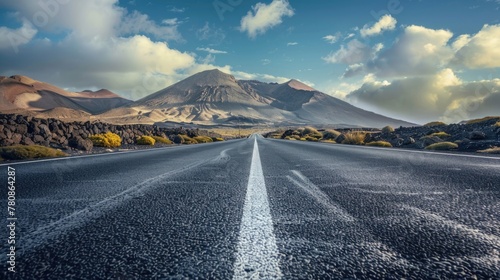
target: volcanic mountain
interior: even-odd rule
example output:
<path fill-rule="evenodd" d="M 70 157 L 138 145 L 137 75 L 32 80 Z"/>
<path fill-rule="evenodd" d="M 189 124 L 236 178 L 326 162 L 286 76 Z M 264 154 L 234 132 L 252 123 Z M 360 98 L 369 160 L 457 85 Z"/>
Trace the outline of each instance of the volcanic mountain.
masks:
<path fill-rule="evenodd" d="M 414 125 L 404 121 L 393 119 L 377 114 L 363 110 L 343 101 L 318 91 L 296 80 L 292 80 L 282 84 L 255 81 L 237 80 L 232 76 L 217 70 L 210 70 L 201 72 L 175 84 L 123 107 L 111 110 L 98 116 L 99 119 L 117 123 L 152 122 L 170 121 L 175 122 L 191 122 L 199 124 L 271 124 L 278 125 L 321 124 L 372 127 L 382 127 L 387 125 L 398 126 Z"/>
<path fill-rule="evenodd" d="M 50 84 L 38 81 L 25 76 L 16 75 L 9 77 L 0 76 L 0 111 L 4 113 L 11 112 L 32 112 L 43 117 L 70 118 L 78 118 L 85 116 L 102 113 L 111 109 L 129 104 L 133 101 L 125 99 L 110 91 L 103 89 L 98 91 L 70 92 Z"/>

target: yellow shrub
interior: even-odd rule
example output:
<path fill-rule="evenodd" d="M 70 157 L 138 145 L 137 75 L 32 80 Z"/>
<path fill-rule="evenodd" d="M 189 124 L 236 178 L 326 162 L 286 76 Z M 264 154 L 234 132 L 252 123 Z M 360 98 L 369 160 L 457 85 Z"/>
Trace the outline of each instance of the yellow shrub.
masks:
<path fill-rule="evenodd" d="M 114 147 L 120 147 L 121 145 L 121 140 L 120 136 L 114 133 L 108 132 L 104 134 L 99 134 L 90 136 L 89 139 L 92 140 L 94 146 L 107 147 L 111 148 Z"/>
<path fill-rule="evenodd" d="M 180 134 L 178 135 L 184 140 L 183 144 L 198 144 L 198 142 L 194 139 L 186 135 Z"/>
<path fill-rule="evenodd" d="M 481 153 L 496 154 L 500 154 L 500 147 L 493 147 L 488 149 L 482 150 L 478 150 L 477 152 Z"/>
<path fill-rule="evenodd" d="M 395 130 L 393 127 L 389 126 L 385 126 L 381 131 L 386 134 L 388 134 L 394 132 Z"/>
<path fill-rule="evenodd" d="M 11 160 L 30 159 L 38 158 L 59 157 L 68 156 L 64 152 L 51 148 L 43 146 L 35 145 L 30 146 L 18 145 L 3 147 L 0 148 L 0 158 Z"/>
<path fill-rule="evenodd" d="M 392 147 L 392 144 L 388 142 L 384 141 L 374 141 L 376 142 L 371 142 L 366 144 L 366 146 L 370 146 L 383 147 Z"/>
<path fill-rule="evenodd" d="M 493 125 L 496 127 L 500 127 L 500 121 L 496 123 Z"/>
<path fill-rule="evenodd" d="M 342 141 L 342 144 L 359 145 L 363 145 L 365 139 L 366 133 L 362 132 L 352 132 L 350 133 L 346 133 L 345 136 L 345 140 Z"/>
<path fill-rule="evenodd" d="M 448 150 L 457 149 L 458 147 L 459 146 L 455 143 L 451 142 L 442 142 L 438 143 L 432 144 L 426 147 L 425 149 L 430 150 Z"/>
<path fill-rule="evenodd" d="M 152 136 L 153 139 L 158 143 L 168 144 L 172 144 L 174 143 L 170 140 L 166 138 L 158 136 Z"/>
<path fill-rule="evenodd" d="M 192 139 L 196 140 L 199 143 L 208 143 L 213 142 L 212 138 L 207 136 L 197 136 Z"/>
<path fill-rule="evenodd" d="M 155 144 L 156 140 L 152 137 L 148 136 L 142 136 L 137 140 L 137 144 L 140 145 L 151 145 L 151 146 Z"/>
<path fill-rule="evenodd" d="M 216 137 L 211 139 L 215 142 L 223 142 L 224 140 L 224 139 L 220 137 Z"/>
<path fill-rule="evenodd" d="M 446 133 L 447 132 L 437 132 L 430 135 L 431 136 L 435 136 L 441 138 L 446 138 L 451 137 L 451 135 Z"/>

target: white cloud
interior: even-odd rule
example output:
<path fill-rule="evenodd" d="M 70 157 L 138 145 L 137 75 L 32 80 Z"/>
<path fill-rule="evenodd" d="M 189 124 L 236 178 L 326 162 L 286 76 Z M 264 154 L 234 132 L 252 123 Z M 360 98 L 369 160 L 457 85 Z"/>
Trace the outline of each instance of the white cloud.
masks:
<path fill-rule="evenodd" d="M 298 42 L 289 42 L 288 41 L 287 46 L 295 46 L 299 44 Z"/>
<path fill-rule="evenodd" d="M 341 35 L 340 34 L 340 33 L 335 34 L 337 35 L 327 35 L 323 37 L 324 40 L 331 44 L 332 44 L 336 43 L 339 39 Z"/>
<path fill-rule="evenodd" d="M 267 30 L 276 26 L 282 23 L 283 17 L 290 17 L 294 15 L 294 11 L 287 0 L 274 0 L 268 5 L 259 2 L 254 6 L 252 8 L 253 11 L 249 11 L 246 16 L 241 19 L 240 28 L 239 28 L 241 32 L 247 32 L 250 38 L 254 38 L 260 34 L 264 34 Z"/>
<path fill-rule="evenodd" d="M 467 119 L 497 114 L 500 106 L 500 79 L 487 80 L 474 82 L 465 82 L 459 79 L 451 69 L 447 68 L 431 76 L 406 78 L 394 80 L 390 84 L 386 81 L 377 81 L 374 76 L 367 76 L 362 86 L 358 89 L 351 92 L 346 99 L 359 106 L 391 116 L 405 119 L 422 123 L 435 120 L 443 120 L 449 122 L 458 122 Z"/>
<path fill-rule="evenodd" d="M 162 21 L 163 24 L 168 25 L 177 25 L 181 22 L 177 19 L 179 18 L 169 18 L 171 19 L 166 19 Z"/>
<path fill-rule="evenodd" d="M 177 29 L 177 19 L 164 20 L 163 23 L 166 25 L 158 25 L 153 21 L 149 17 L 149 16 L 136 11 L 135 11 L 129 15 L 125 16 L 120 25 L 119 34 L 123 35 L 140 34 L 142 33 L 152 35 L 159 39 L 166 40 L 174 40 L 181 41 L 182 37 Z"/>
<path fill-rule="evenodd" d="M 27 20 L 22 20 L 22 26 L 16 29 L 12 29 L 5 27 L 0 27 L 0 49 L 13 49 L 17 53 L 19 46 L 26 44 L 32 40 L 37 33 L 37 29 Z"/>
<path fill-rule="evenodd" d="M 354 37 L 355 37 L 355 34 L 353 33 L 348 34 L 347 36 L 345 36 L 343 40 L 345 41 Z"/>
<path fill-rule="evenodd" d="M 68 33 L 65 37 L 54 41 L 31 38 L 31 41 L 19 46 L 19 55 L 13 57 L 11 49 L 0 49 L 0 61 L 2 61 L 2 75 L 22 74 L 63 87 L 82 89 L 93 88 L 107 88 L 130 98 L 138 98 L 151 93 L 173 82 L 179 74 L 195 65 L 195 57 L 191 54 L 173 49 L 165 42 L 157 42 L 139 33 L 147 33 L 156 37 L 176 39 L 179 35 L 173 26 L 157 25 L 146 16 L 137 12 L 129 13 L 118 5 L 116 0 L 90 0 L 86 1 L 71 1 L 64 5 L 59 5 L 47 23 L 36 27 L 46 33 L 59 35 L 61 31 Z M 34 12 L 40 11 L 40 2 L 34 5 L 32 1 L 20 0 L 9 3 L 9 7 L 15 10 L 20 18 L 24 17 L 31 19 Z"/>
<path fill-rule="evenodd" d="M 390 15 L 385 15 L 380 18 L 378 22 L 377 22 L 372 26 L 365 25 L 360 31 L 360 33 L 362 37 L 373 36 L 378 35 L 382 33 L 386 30 L 394 30 L 396 26 L 397 21 Z"/>
<path fill-rule="evenodd" d="M 368 46 L 356 39 L 354 39 L 347 44 L 347 47 L 343 45 L 340 47 L 342 48 L 322 59 L 328 63 L 342 63 L 350 65 L 360 63 L 369 60 L 372 54 L 372 49 Z"/>
<path fill-rule="evenodd" d="M 227 52 L 225 51 L 218 50 L 210 48 L 201 48 L 199 47 L 195 50 L 207 52 L 211 54 L 227 54 Z"/>
<path fill-rule="evenodd" d="M 447 43 L 453 35 L 450 31 L 429 29 L 421 26 L 412 25 L 405 28 L 404 34 L 400 36 L 392 46 L 380 52 L 373 60 L 366 63 L 368 72 L 374 73 L 380 77 L 399 77 L 421 75 L 432 75 L 447 65 L 453 56 L 453 51 Z"/>
<path fill-rule="evenodd" d="M 481 68 L 491 68 L 500 67 L 500 25 L 484 25 L 482 29 L 476 34 L 472 36 L 465 35 L 461 36 L 454 42 L 453 46 L 457 51 L 453 63 L 456 64 L 463 65 L 466 67 L 474 69 Z"/>

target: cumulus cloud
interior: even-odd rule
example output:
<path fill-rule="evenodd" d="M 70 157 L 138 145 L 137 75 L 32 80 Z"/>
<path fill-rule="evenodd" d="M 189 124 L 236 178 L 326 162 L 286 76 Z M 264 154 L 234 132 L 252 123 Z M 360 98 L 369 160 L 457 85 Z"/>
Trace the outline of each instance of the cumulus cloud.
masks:
<path fill-rule="evenodd" d="M 367 63 L 368 72 L 374 73 L 380 77 L 397 77 L 421 75 L 432 75 L 447 65 L 453 57 L 453 50 L 447 43 L 454 34 L 447 30 L 437 30 L 425 28 L 426 27 L 412 25 L 405 28 L 404 32 L 392 46 L 382 51 L 371 61 Z"/>
<path fill-rule="evenodd" d="M 71 1 L 53 8 L 50 16 L 47 14 L 49 20 L 42 25 L 32 22 L 36 29 L 52 34 L 65 34 L 60 39 L 52 41 L 33 37 L 23 45 L 19 45 L 19 54 L 13 55 L 12 49 L 0 49 L 0 61 L 2 61 L 2 75 L 22 74 L 67 88 L 83 89 L 108 88 L 129 98 L 136 99 L 155 91 L 175 81 L 178 75 L 196 64 L 194 55 L 170 48 L 168 43 L 154 40 L 145 35 L 152 35 L 157 38 L 172 39 L 178 38 L 178 32 L 170 25 L 158 25 L 145 16 L 137 12 L 129 13 L 118 5 L 116 0 L 90 0 L 86 1 Z M 20 0 L 7 3 L 8 7 L 14 10 L 20 19 L 25 18 L 29 21 L 36 12 L 43 11 L 37 6 L 46 1 L 40 1 L 35 4 L 31 1 Z M 23 23 L 27 27 L 29 23 Z"/>
<path fill-rule="evenodd" d="M 463 65 L 468 68 L 476 69 L 479 68 L 491 68 L 500 67 L 500 25 L 484 25 L 482 29 L 478 33 L 473 36 L 463 35 L 456 40 L 453 45 L 457 51 L 453 62 L 454 64 Z"/>
<path fill-rule="evenodd" d="M 378 22 L 371 26 L 365 25 L 360 31 L 360 33 L 362 37 L 373 36 L 378 35 L 382 33 L 386 30 L 394 30 L 396 26 L 397 22 L 391 15 L 385 15 L 380 18 Z"/>
<path fill-rule="evenodd" d="M 227 52 L 226 51 L 218 50 L 210 48 L 201 48 L 199 47 L 195 50 L 207 52 L 211 54 L 227 54 Z"/>
<path fill-rule="evenodd" d="M 254 6 L 252 8 L 253 11 L 249 11 L 241 20 L 239 28 L 241 32 L 247 32 L 249 37 L 254 38 L 260 34 L 264 34 L 267 30 L 276 26 L 282 23 L 284 17 L 290 17 L 294 15 L 294 11 L 287 0 L 273 0 L 270 4 L 258 3 Z"/>
<path fill-rule="evenodd" d="M 372 53 L 372 49 L 367 45 L 363 43 L 356 39 L 354 39 L 347 44 L 347 46 L 342 45 L 340 49 L 323 58 L 327 63 L 342 63 L 350 65 L 355 64 L 362 63 L 366 61 L 371 57 Z"/>
<path fill-rule="evenodd" d="M 27 43 L 30 42 L 37 33 L 37 29 L 26 19 L 22 21 L 22 26 L 16 29 L 13 29 L 5 27 L 0 27 L 0 49 L 10 49 L 14 50 L 14 52 L 18 53 L 18 47 Z"/>
<path fill-rule="evenodd" d="M 403 118 L 422 123 L 435 120 L 443 120 L 449 122 L 456 122 L 471 118 L 482 117 L 489 114 L 498 114 L 498 107 L 500 103 L 500 79 L 486 80 L 474 82 L 465 82 L 459 79 L 451 69 L 447 68 L 431 76 L 414 77 L 395 80 L 391 82 L 383 81 L 377 81 L 374 76 L 366 78 L 364 83 L 361 87 L 347 95 L 346 99 L 358 105 L 368 109 L 375 109 L 384 114 L 395 117 Z"/>

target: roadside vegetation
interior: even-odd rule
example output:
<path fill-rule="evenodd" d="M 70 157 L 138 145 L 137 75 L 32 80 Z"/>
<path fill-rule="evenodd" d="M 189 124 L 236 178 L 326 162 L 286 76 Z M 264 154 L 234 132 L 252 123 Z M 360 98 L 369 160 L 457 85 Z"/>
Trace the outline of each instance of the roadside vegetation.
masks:
<path fill-rule="evenodd" d="M 492 148 L 476 151 L 480 153 L 495 154 L 500 154 L 500 147 L 492 147 Z"/>
<path fill-rule="evenodd" d="M 342 144 L 355 145 L 361 145 L 365 144 L 365 140 L 366 134 L 365 132 L 353 132 L 349 133 L 346 133 L 345 135 L 345 139 L 341 142 Z"/>
<path fill-rule="evenodd" d="M 394 147 L 389 142 L 383 141 L 373 141 L 375 142 L 370 142 L 366 144 L 367 146 L 384 147 Z"/>
<path fill-rule="evenodd" d="M 427 150 L 451 150 L 456 149 L 458 148 L 458 144 L 451 142 L 441 142 L 433 144 L 432 144 L 424 148 Z"/>
<path fill-rule="evenodd" d="M 150 136 L 157 142 L 155 143 L 160 143 L 170 145 L 174 143 L 169 139 L 164 137 L 158 136 Z"/>
<path fill-rule="evenodd" d="M 0 150 L 0 158 L 7 160 L 21 160 L 28 159 L 45 158 L 49 158 L 62 157 L 67 156 L 67 154 L 59 150 L 43 146 L 35 145 L 28 146 L 22 145 L 13 145 L 15 146 L 1 147 Z"/>
<path fill-rule="evenodd" d="M 447 138 L 451 137 L 451 135 L 445 132 L 435 132 L 437 133 L 433 133 L 429 135 L 432 136 L 438 137 L 444 139 L 442 138 Z"/>
<path fill-rule="evenodd" d="M 154 146 L 156 142 L 156 141 L 153 137 L 147 136 L 141 136 L 141 137 L 137 139 L 136 143 L 139 145 L 147 145 Z"/>
<path fill-rule="evenodd" d="M 120 136 L 116 134 L 111 132 L 109 132 L 102 134 L 98 134 L 90 136 L 89 138 L 93 143 L 94 146 L 111 148 L 120 147 L 121 145 L 122 140 Z"/>

